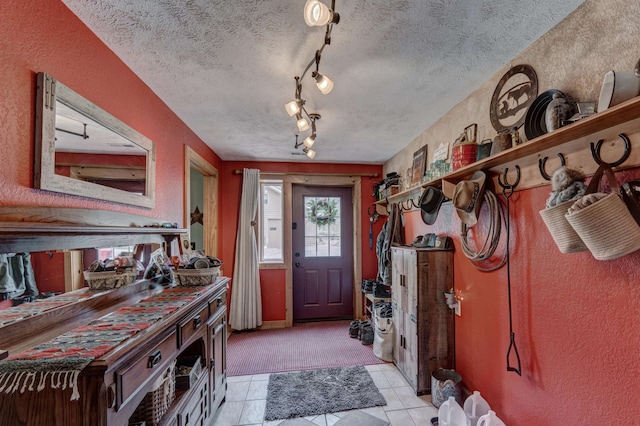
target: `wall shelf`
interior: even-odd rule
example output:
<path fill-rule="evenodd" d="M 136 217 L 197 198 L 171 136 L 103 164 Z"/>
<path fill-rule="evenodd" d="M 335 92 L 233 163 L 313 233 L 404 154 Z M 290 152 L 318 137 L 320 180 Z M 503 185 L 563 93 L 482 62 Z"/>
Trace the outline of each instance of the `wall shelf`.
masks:
<path fill-rule="evenodd" d="M 168 243 L 188 230 L 178 228 L 164 228 L 150 225 L 155 224 L 152 219 L 140 216 L 121 214 L 114 212 L 81 209 L 10 207 L 0 207 L 0 253 L 46 251 L 143 244 L 158 243 Z M 62 217 L 75 222 L 73 223 L 60 221 Z"/>
<path fill-rule="evenodd" d="M 506 168 L 513 171 L 515 164 L 521 168 L 521 180 L 516 190 L 520 190 L 550 184 L 539 175 L 538 160 L 544 157 L 550 158 L 547 168 L 549 175 L 559 164 L 559 160 L 555 158 L 557 153 L 561 153 L 566 157 L 568 167 L 579 170 L 586 176 L 592 175 L 598 167 L 591 156 L 590 143 L 601 139 L 605 141 L 603 150 L 612 152 L 601 155 L 604 161 L 614 161 L 621 156 L 624 143 L 617 135 L 624 133 L 630 138 L 632 147 L 630 158 L 615 171 L 640 166 L 640 149 L 632 149 L 640 137 L 640 97 L 636 97 L 618 105 L 514 147 L 425 183 L 418 187 L 409 189 L 374 203 L 379 206 L 378 213 L 386 212 L 386 205 L 392 203 L 401 203 L 411 199 L 419 198 L 422 188 L 428 186 L 441 187 L 448 184 L 454 185 L 479 170 L 487 171 L 493 179 Z"/>

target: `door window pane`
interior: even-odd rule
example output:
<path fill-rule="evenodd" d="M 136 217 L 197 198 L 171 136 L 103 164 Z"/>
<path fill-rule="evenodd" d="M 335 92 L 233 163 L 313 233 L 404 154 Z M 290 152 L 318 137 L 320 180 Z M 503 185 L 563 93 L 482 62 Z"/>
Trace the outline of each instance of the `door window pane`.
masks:
<path fill-rule="evenodd" d="M 341 199 L 338 197 L 312 197 L 307 196 L 303 197 L 305 209 L 304 227 L 305 233 L 305 257 L 337 257 L 341 256 L 341 230 L 340 221 Z"/>

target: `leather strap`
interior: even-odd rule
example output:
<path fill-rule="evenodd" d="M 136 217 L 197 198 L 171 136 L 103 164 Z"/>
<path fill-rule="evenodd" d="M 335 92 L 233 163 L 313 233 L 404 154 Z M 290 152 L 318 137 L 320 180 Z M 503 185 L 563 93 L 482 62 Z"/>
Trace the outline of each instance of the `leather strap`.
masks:
<path fill-rule="evenodd" d="M 614 173 L 611 167 L 608 163 L 602 162 L 595 173 L 592 178 L 585 192 L 585 195 L 593 193 L 598 192 L 603 175 L 606 174 L 610 189 L 612 193 L 620 194 L 620 188 Z"/>

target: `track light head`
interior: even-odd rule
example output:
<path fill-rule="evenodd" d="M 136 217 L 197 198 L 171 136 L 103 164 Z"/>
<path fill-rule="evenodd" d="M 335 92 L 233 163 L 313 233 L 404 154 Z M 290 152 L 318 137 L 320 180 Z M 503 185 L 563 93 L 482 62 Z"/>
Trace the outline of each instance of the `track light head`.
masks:
<path fill-rule="evenodd" d="M 305 131 L 309 129 L 309 123 L 306 118 L 303 117 L 301 113 L 297 113 L 296 116 L 297 122 L 297 126 L 299 131 Z"/>
<path fill-rule="evenodd" d="M 289 116 L 293 116 L 300 113 L 303 102 L 302 100 L 298 99 L 297 99 L 285 104 L 285 109 L 289 115 Z"/>
<path fill-rule="evenodd" d="M 321 93 L 326 95 L 332 91 L 334 85 L 333 81 L 324 75 L 317 72 L 313 72 L 312 77 L 316 80 L 316 84 Z"/>
<path fill-rule="evenodd" d="M 340 18 L 339 15 L 326 5 L 317 0 L 308 0 L 304 9 L 304 17 L 305 21 L 308 26 L 323 26 L 329 24 L 337 24 Z"/>
<path fill-rule="evenodd" d="M 316 155 L 316 152 L 313 150 L 305 147 L 303 150 L 309 159 L 314 159 Z"/>
<path fill-rule="evenodd" d="M 303 143 L 307 148 L 311 148 L 315 142 L 316 136 L 316 135 L 317 134 L 313 133 L 303 140 Z"/>

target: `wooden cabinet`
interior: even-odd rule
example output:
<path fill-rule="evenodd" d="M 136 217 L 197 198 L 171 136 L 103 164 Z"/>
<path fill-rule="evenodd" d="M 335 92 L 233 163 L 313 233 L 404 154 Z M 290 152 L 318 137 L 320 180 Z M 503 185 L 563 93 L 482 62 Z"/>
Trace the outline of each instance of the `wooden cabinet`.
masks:
<path fill-rule="evenodd" d="M 430 392 L 432 371 L 439 368 L 453 368 L 455 360 L 454 355 L 454 314 L 446 305 L 444 292 L 453 286 L 453 252 L 448 250 L 426 249 L 418 249 L 406 247 L 394 247 L 392 251 L 392 299 L 395 334 L 394 349 L 394 362 L 418 395 Z"/>
<path fill-rule="evenodd" d="M 74 397 L 68 386 L 44 386 L 41 390 L 33 389 L 0 394 L 1 417 L 0 425 L 117 425 L 127 425 L 136 414 L 146 395 L 171 371 L 178 357 L 200 357 L 202 369 L 189 388 L 175 391 L 175 399 L 160 421 L 159 425 L 210 425 L 216 409 L 224 398 L 226 390 L 225 352 L 226 292 L 227 278 L 218 278 L 214 284 L 202 287 L 168 289 L 145 282 L 132 284 L 148 297 L 144 302 L 151 305 L 149 313 L 143 314 L 153 318 L 163 306 L 180 306 L 166 314 L 145 329 L 134 334 L 102 355 L 96 357 L 79 372 L 75 389 L 79 395 Z M 85 324 L 121 323 L 119 318 L 103 314 L 85 320 Z M 138 311 L 143 309 L 138 297 L 128 304 L 121 301 L 116 306 Z M 29 317 L 3 328 L 19 327 L 30 330 Z M 49 327 L 64 336 L 69 327 L 63 324 L 53 324 Z M 56 309 L 44 315 L 65 317 L 60 311 L 79 308 L 70 306 Z M 19 354 L 13 347 L 9 347 L 9 355 Z M 52 340 L 45 339 L 37 344 L 51 344 Z M 73 331 L 77 332 L 78 328 L 74 322 Z"/>

